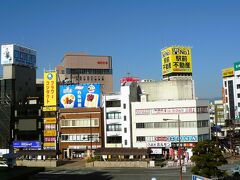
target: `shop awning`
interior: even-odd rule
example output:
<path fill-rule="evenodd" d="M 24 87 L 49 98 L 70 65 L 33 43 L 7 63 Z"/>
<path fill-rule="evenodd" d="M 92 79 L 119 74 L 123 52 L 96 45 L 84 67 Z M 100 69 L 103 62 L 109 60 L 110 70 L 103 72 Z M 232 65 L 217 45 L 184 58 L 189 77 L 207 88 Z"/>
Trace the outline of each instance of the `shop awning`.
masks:
<path fill-rule="evenodd" d="M 142 148 L 143 149 L 135 148 L 98 148 L 97 150 L 96 148 L 95 154 L 98 155 L 149 155 L 150 151 L 150 149 L 146 149 Z"/>

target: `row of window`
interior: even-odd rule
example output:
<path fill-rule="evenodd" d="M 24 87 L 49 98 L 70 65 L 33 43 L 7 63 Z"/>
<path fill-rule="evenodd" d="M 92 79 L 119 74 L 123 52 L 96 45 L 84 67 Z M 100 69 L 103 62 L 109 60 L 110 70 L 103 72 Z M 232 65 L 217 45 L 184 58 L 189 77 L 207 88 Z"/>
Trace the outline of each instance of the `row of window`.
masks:
<path fill-rule="evenodd" d="M 178 126 L 178 122 L 150 122 L 146 123 L 136 123 L 136 128 L 177 128 Z M 208 127 L 208 122 L 209 124 L 208 120 L 204 120 L 202 121 L 181 121 L 180 123 L 180 127 L 185 128 L 192 128 L 199 127 L 197 128 L 204 127 Z"/>
<path fill-rule="evenodd" d="M 104 81 L 104 76 L 72 76 L 72 80 L 75 81 L 73 80 L 78 81 L 91 81 L 89 80 L 94 81 L 102 81 L 100 80 Z"/>
<path fill-rule="evenodd" d="M 61 122 L 61 127 L 99 127 L 99 119 L 97 118 L 91 118 L 91 122 L 89 118 L 87 119 L 62 119 Z"/>
<path fill-rule="evenodd" d="M 112 69 L 76 69 L 66 68 L 66 74 L 112 74 Z M 64 71 L 60 71 L 62 72 Z M 61 73 L 63 74 L 65 73 Z"/>
<path fill-rule="evenodd" d="M 99 134 L 91 134 L 93 135 L 89 134 L 62 134 L 61 137 L 61 141 L 69 141 L 84 142 L 99 142 Z"/>
<path fill-rule="evenodd" d="M 106 118 L 109 119 L 121 119 L 121 112 L 110 112 L 106 114 Z"/>
<path fill-rule="evenodd" d="M 30 64 L 34 63 L 35 65 L 36 61 L 36 56 L 31 54 L 29 54 L 15 50 L 14 51 L 14 58 L 19 59 L 19 61 L 22 61 L 28 63 L 29 61 Z"/>

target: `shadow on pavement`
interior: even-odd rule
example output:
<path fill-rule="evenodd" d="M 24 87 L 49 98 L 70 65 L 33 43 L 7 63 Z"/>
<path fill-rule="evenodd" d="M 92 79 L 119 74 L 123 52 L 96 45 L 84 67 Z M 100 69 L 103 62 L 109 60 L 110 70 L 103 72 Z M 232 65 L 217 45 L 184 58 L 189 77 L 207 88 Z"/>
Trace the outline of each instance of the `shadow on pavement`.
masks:
<path fill-rule="evenodd" d="M 47 179 L 51 180 L 55 179 L 60 180 L 72 179 L 71 180 L 79 179 L 90 180 L 109 180 L 113 179 L 113 177 L 105 172 L 91 172 L 93 173 L 83 174 L 38 174 L 30 177 L 29 180 Z"/>

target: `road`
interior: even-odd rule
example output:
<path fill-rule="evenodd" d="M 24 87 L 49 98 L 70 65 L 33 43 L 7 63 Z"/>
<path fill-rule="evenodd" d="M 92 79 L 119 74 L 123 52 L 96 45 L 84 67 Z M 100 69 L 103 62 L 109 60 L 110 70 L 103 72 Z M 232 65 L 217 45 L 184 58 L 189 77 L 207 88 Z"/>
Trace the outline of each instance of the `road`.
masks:
<path fill-rule="evenodd" d="M 115 169 L 117 168 L 111 169 L 89 169 L 86 168 L 82 169 L 56 169 L 43 172 L 40 173 L 31 177 L 30 179 L 33 180 L 48 180 L 46 179 L 54 180 L 52 179 L 61 180 L 75 179 L 94 180 L 153 180 L 155 177 L 155 180 L 179 180 L 179 169 L 150 169 L 144 168 L 146 169 L 140 168 L 127 168 Z M 190 169 L 188 168 L 186 173 L 183 173 L 183 180 L 191 180 L 192 176 L 190 172 Z"/>

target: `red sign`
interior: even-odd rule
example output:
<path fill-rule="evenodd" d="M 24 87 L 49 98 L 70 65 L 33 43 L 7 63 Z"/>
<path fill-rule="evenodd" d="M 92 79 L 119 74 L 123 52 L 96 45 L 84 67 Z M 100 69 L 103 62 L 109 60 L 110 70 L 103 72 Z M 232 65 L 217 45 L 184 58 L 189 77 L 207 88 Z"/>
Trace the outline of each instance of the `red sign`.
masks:
<path fill-rule="evenodd" d="M 164 136 L 156 136 L 155 139 L 155 141 L 168 141 L 168 137 Z"/>
<path fill-rule="evenodd" d="M 97 64 L 108 64 L 108 62 L 106 61 L 97 61 Z"/>

